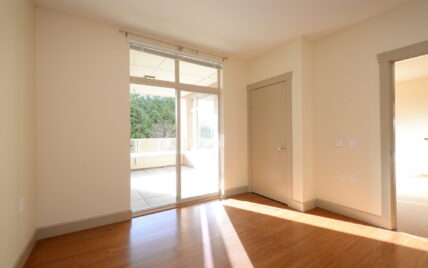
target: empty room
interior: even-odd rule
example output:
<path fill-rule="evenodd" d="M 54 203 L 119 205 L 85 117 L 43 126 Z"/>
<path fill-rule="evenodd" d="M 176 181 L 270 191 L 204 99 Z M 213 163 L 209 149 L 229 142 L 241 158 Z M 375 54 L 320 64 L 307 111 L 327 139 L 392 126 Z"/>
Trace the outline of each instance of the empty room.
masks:
<path fill-rule="evenodd" d="M 238 267 L 428 267 L 428 0 L 301 0 L 185 0 L 181 1 L 83 0 L 0 0 L 1 39 L 0 46 L 0 267 Z"/>

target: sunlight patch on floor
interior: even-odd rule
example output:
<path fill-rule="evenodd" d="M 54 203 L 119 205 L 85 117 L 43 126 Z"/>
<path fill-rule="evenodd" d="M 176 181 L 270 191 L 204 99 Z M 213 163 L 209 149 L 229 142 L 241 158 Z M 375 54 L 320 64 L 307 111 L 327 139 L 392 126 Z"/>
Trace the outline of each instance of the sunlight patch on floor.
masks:
<path fill-rule="evenodd" d="M 200 206 L 200 215 L 202 234 L 203 251 L 204 259 L 204 267 L 209 268 L 214 268 L 213 255 L 211 244 L 211 240 L 209 230 L 208 221 L 206 213 L 206 209 L 204 206 Z"/>
<path fill-rule="evenodd" d="M 222 201 L 224 206 L 245 210 L 252 212 L 266 215 L 313 226 L 353 235 L 390 243 L 392 239 L 394 244 L 404 246 L 423 251 L 428 251 L 428 241 L 421 239 L 416 239 L 401 233 L 383 229 L 376 227 L 334 219 L 326 217 L 308 214 L 283 208 L 260 204 L 252 202 L 233 199 L 227 199 Z"/>
<path fill-rule="evenodd" d="M 230 219 L 223 206 L 219 204 L 215 209 L 216 220 L 218 225 L 222 227 L 220 229 L 222 237 L 230 263 L 231 267 L 237 267 L 235 268 L 246 267 L 253 267 L 253 266 L 247 253 Z"/>

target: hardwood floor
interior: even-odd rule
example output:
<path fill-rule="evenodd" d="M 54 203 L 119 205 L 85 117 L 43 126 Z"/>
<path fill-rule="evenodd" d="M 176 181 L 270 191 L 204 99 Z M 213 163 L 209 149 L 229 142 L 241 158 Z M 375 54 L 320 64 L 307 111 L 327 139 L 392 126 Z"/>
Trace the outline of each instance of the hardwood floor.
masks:
<path fill-rule="evenodd" d="M 284 205 L 254 194 L 245 194 L 221 201 L 213 201 L 135 218 L 131 221 L 114 224 L 38 241 L 25 267 L 366 267 L 428 267 L 428 240 L 378 228 L 320 209 L 315 209 L 307 213 L 296 212 Z"/>

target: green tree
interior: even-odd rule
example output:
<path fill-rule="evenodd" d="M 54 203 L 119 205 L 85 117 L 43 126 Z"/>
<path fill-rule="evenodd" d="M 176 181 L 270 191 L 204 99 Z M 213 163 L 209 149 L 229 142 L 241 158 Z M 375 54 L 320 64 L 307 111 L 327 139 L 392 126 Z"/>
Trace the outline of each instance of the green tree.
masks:
<path fill-rule="evenodd" d="M 148 96 L 144 96 L 136 94 L 130 94 L 130 109 L 131 139 L 148 138 L 170 138 L 175 137 L 176 126 L 175 125 L 175 99 L 168 97 Z"/>

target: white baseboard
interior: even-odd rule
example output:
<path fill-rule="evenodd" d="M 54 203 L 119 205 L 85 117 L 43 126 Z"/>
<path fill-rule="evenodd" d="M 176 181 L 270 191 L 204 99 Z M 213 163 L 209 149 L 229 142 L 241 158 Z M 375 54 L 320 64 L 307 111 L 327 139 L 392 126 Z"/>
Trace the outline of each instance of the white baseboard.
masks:
<path fill-rule="evenodd" d="M 33 249 L 36 242 L 36 233 L 35 231 L 27 244 L 27 245 L 16 262 L 14 266 L 14 268 L 20 268 L 24 267 L 25 264 Z"/>
<path fill-rule="evenodd" d="M 45 238 L 52 237 L 69 233 L 92 228 L 100 226 L 114 223 L 129 220 L 131 220 L 132 216 L 132 211 L 125 211 L 103 216 L 96 217 L 77 221 L 68 223 L 61 224 L 40 228 L 37 231 L 37 240 L 43 239 Z"/>
<path fill-rule="evenodd" d="M 287 205 L 292 208 L 298 211 L 302 212 L 306 212 L 317 207 L 326 210 L 345 216 L 379 227 L 389 229 L 385 225 L 385 221 L 382 216 L 376 215 L 366 212 L 355 209 L 341 205 L 328 201 L 320 199 L 315 199 L 303 202 L 298 201 L 293 199 L 294 200 L 289 201 Z M 240 187 L 227 190 L 225 196 L 227 197 L 248 192 L 248 187 Z"/>
<path fill-rule="evenodd" d="M 286 205 L 301 212 L 305 212 L 312 209 L 316 207 L 316 202 L 315 200 L 311 200 L 303 202 L 301 202 L 296 200 L 292 200 L 288 202 L 290 203 Z"/>
<path fill-rule="evenodd" d="M 333 212 L 339 214 L 373 225 L 378 227 L 385 228 L 386 228 L 384 225 L 384 221 L 383 217 L 359 210 L 344 206 L 324 200 L 320 199 L 316 199 L 315 203 L 317 207 Z"/>
<path fill-rule="evenodd" d="M 235 195 L 241 194 L 249 192 L 249 190 L 248 186 L 244 186 L 242 187 L 238 187 L 225 190 L 225 197 L 229 197 Z"/>
<path fill-rule="evenodd" d="M 315 208 L 316 206 L 316 200 L 314 199 L 312 200 L 311 200 L 303 202 L 303 212 L 305 212 Z"/>

